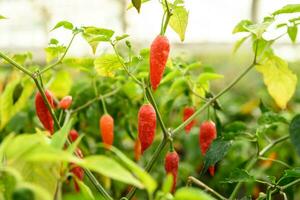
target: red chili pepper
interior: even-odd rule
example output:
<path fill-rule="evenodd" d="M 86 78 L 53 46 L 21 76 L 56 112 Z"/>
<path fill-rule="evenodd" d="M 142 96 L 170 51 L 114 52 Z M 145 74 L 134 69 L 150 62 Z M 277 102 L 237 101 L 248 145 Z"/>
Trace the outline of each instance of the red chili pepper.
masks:
<path fill-rule="evenodd" d="M 114 121 L 112 117 L 108 114 L 104 114 L 100 119 L 99 124 L 101 132 L 100 135 L 101 133 L 102 140 L 104 144 L 105 144 L 107 148 L 111 148 L 109 147 L 113 144 L 114 134 Z"/>
<path fill-rule="evenodd" d="M 80 167 L 74 164 L 70 165 L 72 166 L 71 169 L 71 173 L 73 173 L 76 178 L 82 181 L 84 177 L 84 170 Z M 78 183 L 76 179 L 74 179 L 74 183 L 75 191 L 77 192 L 81 191 L 80 190 Z"/>
<path fill-rule="evenodd" d="M 54 121 L 49 110 L 44 102 L 44 101 L 40 92 L 37 92 L 36 97 L 35 95 L 35 100 L 36 112 L 39 119 L 43 125 L 45 129 L 47 129 L 52 135 L 54 131 Z M 46 98 L 47 96 L 48 101 L 52 108 L 54 107 L 53 99 L 52 95 L 50 91 L 46 90 L 45 92 Z"/>
<path fill-rule="evenodd" d="M 140 159 L 141 153 L 141 144 L 139 138 L 137 138 L 135 142 L 134 149 L 135 160 L 138 161 Z"/>
<path fill-rule="evenodd" d="M 154 40 L 151 45 L 150 52 L 150 79 L 151 85 L 153 90 L 156 90 L 162 78 L 165 68 L 168 58 L 170 50 L 170 45 L 168 40 L 166 36 L 158 35 Z"/>
<path fill-rule="evenodd" d="M 210 121 L 206 121 L 202 123 L 200 127 L 199 140 L 200 148 L 203 156 L 204 155 L 205 155 L 210 146 L 213 141 L 217 136 L 217 133 L 216 128 L 214 122 Z M 214 166 L 210 166 L 209 169 L 210 175 L 213 176 L 214 176 Z"/>
<path fill-rule="evenodd" d="M 156 127 L 156 113 L 152 105 L 148 103 L 141 106 L 141 107 L 138 114 L 138 136 L 141 143 L 141 150 L 142 154 L 152 143 L 154 139 L 155 135 Z"/>
<path fill-rule="evenodd" d="M 68 109 L 71 105 L 72 101 L 72 96 L 65 96 L 59 103 L 59 108 L 63 109 L 64 110 Z"/>
<path fill-rule="evenodd" d="M 173 178 L 173 183 L 171 192 L 174 193 L 175 191 L 177 179 L 178 170 L 179 162 L 179 157 L 175 150 L 172 152 L 168 152 L 165 158 L 165 170 L 167 174 L 171 174 Z"/>
<path fill-rule="evenodd" d="M 183 113 L 183 121 L 185 121 L 191 116 L 194 114 L 195 110 L 193 107 L 185 107 Z M 192 120 L 189 124 L 185 126 L 185 130 L 187 134 L 191 131 L 192 127 L 195 125 L 196 121 L 197 120 Z"/>
<path fill-rule="evenodd" d="M 79 136 L 78 132 L 74 129 L 72 129 L 69 133 L 70 138 L 73 143 Z"/>

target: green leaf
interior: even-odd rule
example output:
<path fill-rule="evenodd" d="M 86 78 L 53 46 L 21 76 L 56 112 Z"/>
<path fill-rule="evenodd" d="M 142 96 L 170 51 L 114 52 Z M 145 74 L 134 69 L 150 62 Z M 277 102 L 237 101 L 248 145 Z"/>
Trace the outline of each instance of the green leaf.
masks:
<path fill-rule="evenodd" d="M 73 82 L 70 74 L 66 71 L 61 70 L 55 74 L 55 78 L 53 82 L 51 84 L 49 88 L 54 95 L 55 96 L 58 98 L 63 98 L 63 97 L 68 95 L 70 91 L 72 86 L 72 82 Z"/>
<path fill-rule="evenodd" d="M 175 195 L 174 196 L 174 200 L 212 200 L 215 199 L 203 191 L 202 190 L 190 187 L 183 187 L 176 191 Z"/>
<path fill-rule="evenodd" d="M 177 33 L 180 38 L 181 41 L 184 41 L 185 37 L 186 28 L 187 28 L 189 12 L 182 6 L 178 6 L 180 7 L 175 7 L 173 11 L 172 12 L 173 14 L 170 19 L 169 24 L 172 29 Z"/>
<path fill-rule="evenodd" d="M 237 136 L 241 135 L 247 131 L 247 127 L 245 123 L 241 121 L 234 121 L 234 122 L 227 124 L 224 128 L 224 133 L 225 131 L 224 137 L 227 139 L 232 139 L 236 137 Z"/>
<path fill-rule="evenodd" d="M 1 15 L 0 16 L 0 20 L 7 19 L 5 16 Z"/>
<path fill-rule="evenodd" d="M 293 25 L 295 26 L 289 26 L 287 30 L 289 38 L 290 38 L 293 43 L 297 42 L 296 41 L 298 29 L 297 25 Z"/>
<path fill-rule="evenodd" d="M 256 24 L 245 25 L 244 28 L 255 35 L 256 35 L 258 39 L 262 38 L 262 35 L 273 22 L 274 21 L 269 21 L 265 22 Z"/>
<path fill-rule="evenodd" d="M 300 4 L 289 4 L 285 6 L 278 10 L 272 13 L 274 14 L 271 15 L 287 14 L 291 13 L 295 13 L 300 12 Z"/>
<path fill-rule="evenodd" d="M 163 84 L 173 80 L 178 77 L 180 76 L 181 72 L 178 70 L 174 70 L 165 75 L 160 83 L 160 85 L 164 85 Z"/>
<path fill-rule="evenodd" d="M 250 36 L 245 36 L 247 37 L 244 37 L 235 42 L 233 49 L 233 53 L 236 53 L 237 51 L 240 47 L 249 37 Z"/>
<path fill-rule="evenodd" d="M 136 163 L 131 160 L 124 154 L 121 151 L 114 147 L 113 146 L 110 150 L 114 153 L 115 153 L 118 158 L 122 161 L 123 165 L 130 169 L 133 174 L 141 181 L 147 190 L 150 195 L 154 192 L 157 186 L 157 184 L 153 178 L 143 169 L 136 164 Z"/>
<path fill-rule="evenodd" d="M 58 28 L 62 27 L 66 29 L 71 30 L 73 29 L 73 24 L 67 21 L 61 21 L 57 23 L 53 29 L 50 30 L 52 31 Z"/>
<path fill-rule="evenodd" d="M 59 41 L 57 39 L 53 38 L 52 38 L 49 43 L 51 45 L 58 45 Z"/>
<path fill-rule="evenodd" d="M 294 145 L 299 156 L 300 156 L 300 114 L 299 114 L 295 116 L 292 120 L 289 127 L 289 132 L 292 144 Z"/>
<path fill-rule="evenodd" d="M 242 169 L 237 169 L 239 168 L 235 169 L 230 173 L 229 177 L 225 179 L 226 180 L 221 182 L 229 183 L 244 182 L 252 182 L 256 179 L 253 176 L 249 175 L 249 174 L 246 170 Z"/>
<path fill-rule="evenodd" d="M 172 84 L 169 90 L 169 93 L 175 97 L 180 95 L 188 88 L 188 84 L 186 78 L 184 77 L 180 77 L 176 79 L 175 80 Z"/>
<path fill-rule="evenodd" d="M 116 41 L 119 41 L 129 37 L 129 35 L 127 34 L 122 34 L 124 35 L 117 36 L 115 37 Z"/>
<path fill-rule="evenodd" d="M 94 67 L 94 59 L 92 58 L 85 57 L 81 58 L 77 58 L 73 57 L 75 58 L 66 58 L 63 60 L 63 64 L 69 67 L 76 68 L 85 72 L 91 72 Z"/>
<path fill-rule="evenodd" d="M 120 61 L 117 55 L 113 54 L 105 54 L 95 59 L 94 63 L 96 71 L 99 74 L 97 75 L 103 76 L 112 77 L 115 75 L 115 71 L 123 66 L 122 65 L 120 62 L 124 62 L 122 58 L 120 56 Z"/>
<path fill-rule="evenodd" d="M 133 6 L 135 7 L 139 14 L 140 11 L 141 5 L 141 0 L 131 0 Z"/>
<path fill-rule="evenodd" d="M 272 124 L 281 122 L 282 123 L 288 124 L 288 122 L 286 118 L 281 115 L 277 113 L 271 112 L 266 112 L 264 113 L 259 117 L 258 122 L 259 125 L 266 124 Z"/>
<path fill-rule="evenodd" d="M 62 46 L 51 46 L 46 48 L 45 47 L 46 57 L 46 62 L 48 63 L 54 60 L 55 59 L 56 59 L 66 51 L 66 47 Z"/>
<path fill-rule="evenodd" d="M 297 82 L 297 77 L 288 67 L 288 63 L 275 55 L 270 55 L 272 56 L 267 56 L 263 61 L 261 65 L 256 65 L 256 68 L 258 72 L 262 73 L 264 80 L 264 82 L 266 85 L 269 93 L 273 98 L 278 106 L 282 109 L 286 108 L 287 103 L 293 95 L 294 94 Z"/>
<path fill-rule="evenodd" d="M 101 28 L 90 26 L 88 27 L 83 27 L 83 38 L 88 42 L 92 49 L 94 54 L 95 54 L 96 50 L 98 46 L 99 42 L 106 42 L 110 41 L 111 37 L 113 36 L 114 32 L 113 30 Z"/>
<path fill-rule="evenodd" d="M 142 98 L 143 96 L 143 91 L 139 86 L 138 84 L 133 81 L 129 81 L 127 82 L 122 86 L 122 90 L 126 95 L 129 99 L 134 100 L 138 100 Z"/>
<path fill-rule="evenodd" d="M 128 5 L 127 10 L 128 10 L 134 7 L 135 7 L 132 2 Z M 151 1 L 149 0 L 141 0 L 141 4 Z"/>
<path fill-rule="evenodd" d="M 78 184 L 80 189 L 80 193 L 81 193 L 84 199 L 85 200 L 94 200 L 95 198 L 90 188 L 82 181 L 78 179 L 76 179 L 77 184 Z"/>
<path fill-rule="evenodd" d="M 207 84 L 209 80 L 210 81 L 213 80 L 222 79 L 224 76 L 223 75 L 209 72 L 203 72 L 205 73 L 201 73 L 198 77 L 198 83 L 201 84 Z"/>
<path fill-rule="evenodd" d="M 233 34 L 235 33 L 244 32 L 248 32 L 248 29 L 245 28 L 245 26 L 252 25 L 253 23 L 252 21 L 248 20 L 241 20 L 235 27 L 232 32 Z"/>
<path fill-rule="evenodd" d="M 51 142 L 51 146 L 54 148 L 59 149 L 63 149 L 65 143 L 66 143 L 68 136 L 69 133 L 72 125 L 72 120 L 69 121 L 63 125 L 63 126 L 59 131 L 55 132 L 53 136 L 52 137 Z"/>
<path fill-rule="evenodd" d="M 216 138 L 212 143 L 210 147 L 206 153 L 204 159 L 204 165 L 203 172 L 205 172 L 208 168 L 210 166 L 215 165 L 218 161 L 222 160 L 227 153 L 232 144 L 232 142 L 227 140 L 224 140 L 220 138 Z"/>
<path fill-rule="evenodd" d="M 170 193 L 172 188 L 173 181 L 173 177 L 172 174 L 169 173 L 165 179 L 163 183 L 162 190 L 165 194 L 168 193 Z"/>
<path fill-rule="evenodd" d="M 0 97 L 0 130 L 4 128 L 11 118 L 26 106 L 28 102 L 28 100 L 31 95 L 33 91 L 33 85 L 31 81 L 27 80 L 22 83 L 23 89 L 16 102 L 13 101 L 14 92 L 16 87 L 20 82 L 20 80 L 16 79 L 15 81 L 9 82 L 2 93 Z"/>
<path fill-rule="evenodd" d="M 80 162 L 76 163 L 82 167 L 86 168 L 111 178 L 131 185 L 135 186 L 141 189 L 144 188 L 142 183 L 137 179 L 126 169 L 116 161 L 109 157 L 101 155 L 96 155 L 98 156 L 92 156 L 86 157 Z"/>

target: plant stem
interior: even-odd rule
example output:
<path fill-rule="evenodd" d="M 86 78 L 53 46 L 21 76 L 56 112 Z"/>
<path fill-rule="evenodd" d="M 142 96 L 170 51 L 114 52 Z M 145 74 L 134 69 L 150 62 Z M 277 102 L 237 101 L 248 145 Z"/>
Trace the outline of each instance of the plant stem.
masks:
<path fill-rule="evenodd" d="M 184 129 L 184 127 L 190 123 L 193 120 L 209 106 L 215 102 L 215 101 L 229 90 L 238 82 L 256 65 L 254 63 L 249 66 L 237 77 L 225 88 L 215 96 L 212 98 L 199 109 L 192 115 L 186 120 L 176 128 L 173 131 L 174 135 L 175 134 L 179 132 Z"/>
<path fill-rule="evenodd" d="M 88 101 L 84 104 L 80 106 L 73 110 L 71 110 L 71 114 L 77 113 L 79 111 L 87 107 L 97 101 L 101 100 L 102 98 L 104 99 L 113 95 L 117 93 L 120 89 L 121 88 L 118 88 L 106 94 L 98 96 Z"/>
<path fill-rule="evenodd" d="M 1 57 L 9 63 L 17 68 L 21 71 L 23 72 L 32 78 L 33 78 L 33 76 L 31 72 L 32 71 L 30 71 L 13 60 L 1 52 L 0 53 L 0 57 Z"/>
<path fill-rule="evenodd" d="M 51 69 L 59 64 L 61 64 L 67 53 L 74 40 L 75 36 L 80 32 L 75 32 L 77 33 L 73 33 L 73 35 L 65 51 L 62 56 L 61 56 L 59 60 L 58 60 L 54 63 L 45 67 L 45 68 L 40 71 L 40 74 L 42 74 Z"/>
<path fill-rule="evenodd" d="M 131 73 L 128 69 L 123 60 L 121 60 L 121 58 L 116 48 L 114 43 L 112 41 L 111 44 L 118 59 L 118 60 L 122 66 L 123 68 L 126 72 L 138 85 L 143 86 L 142 82 L 140 81 L 132 74 Z"/>
<path fill-rule="evenodd" d="M 169 21 L 172 15 L 172 13 L 169 7 L 167 0 L 164 0 L 166 5 L 166 18 L 163 16 L 162 21 L 163 23 L 164 17 L 165 19 L 162 29 L 161 30 L 161 31 L 160 35 L 164 35 L 166 31 Z"/>
<path fill-rule="evenodd" d="M 188 178 L 188 182 L 193 183 L 201 188 L 202 188 L 209 192 L 215 196 L 222 200 L 226 200 L 228 198 L 226 198 L 211 188 L 205 184 L 201 181 L 192 176 L 189 176 Z"/>
<path fill-rule="evenodd" d="M 38 77 L 41 74 L 37 73 L 32 74 L 22 66 L 18 64 L 10 58 L 0 52 L 0 57 L 1 57 L 8 61 L 13 66 L 17 68 L 25 73 L 33 79 L 39 91 L 40 92 L 45 103 L 54 120 L 54 121 L 58 128 L 61 128 L 55 115 L 53 110 L 50 105 L 43 89 L 38 81 Z M 92 183 L 95 187 L 103 196 L 106 200 L 114 200 L 110 196 L 101 185 L 97 180 L 92 173 L 92 172 L 87 169 L 84 169 L 85 174 L 86 174 Z M 67 144 L 69 145 L 71 144 L 70 140 L 67 140 Z M 76 156 L 78 156 L 76 152 Z"/>
<path fill-rule="evenodd" d="M 164 137 L 162 141 L 157 148 L 154 153 L 151 159 L 147 164 L 145 168 L 146 171 L 149 172 L 151 171 L 155 163 L 158 159 L 161 153 L 165 147 L 168 141 L 165 137 Z M 126 197 L 129 200 L 133 197 L 135 193 L 137 188 L 136 187 L 132 187 Z"/>
<path fill-rule="evenodd" d="M 167 138 L 167 133 L 168 133 L 167 129 L 164 123 L 161 115 L 159 111 L 158 107 L 154 98 L 151 90 L 150 87 L 147 86 L 146 89 L 146 93 L 148 94 L 149 98 L 149 100 L 153 106 L 156 112 L 157 117 L 159 122 L 165 138 L 166 136 Z"/>
<path fill-rule="evenodd" d="M 285 185 L 280 188 L 282 190 L 284 190 L 290 187 L 299 183 L 300 183 L 300 179 L 298 179 L 296 180 L 291 182 Z"/>
<path fill-rule="evenodd" d="M 260 160 L 265 160 L 275 162 L 280 164 L 288 168 L 291 168 L 291 166 L 280 160 L 274 159 L 269 158 L 260 156 L 260 157 L 257 158 Z"/>
<path fill-rule="evenodd" d="M 275 145 L 278 143 L 279 143 L 288 139 L 289 137 L 289 135 L 285 135 L 287 136 L 283 136 L 275 140 L 268 145 L 263 149 L 260 151 L 259 156 L 262 156 L 268 151 Z"/>

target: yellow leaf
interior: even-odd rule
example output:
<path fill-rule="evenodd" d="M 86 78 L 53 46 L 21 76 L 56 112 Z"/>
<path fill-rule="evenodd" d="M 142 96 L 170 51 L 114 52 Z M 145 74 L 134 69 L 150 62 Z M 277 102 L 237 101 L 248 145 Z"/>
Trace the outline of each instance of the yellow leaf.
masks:
<path fill-rule="evenodd" d="M 263 74 L 264 82 L 266 85 L 269 93 L 275 101 L 278 106 L 282 109 L 286 108 L 287 103 L 293 95 L 294 94 L 297 82 L 297 77 L 288 67 L 288 63 L 280 58 L 280 57 L 273 55 L 272 55 L 265 58 L 261 65 L 256 65 L 256 70 Z"/>

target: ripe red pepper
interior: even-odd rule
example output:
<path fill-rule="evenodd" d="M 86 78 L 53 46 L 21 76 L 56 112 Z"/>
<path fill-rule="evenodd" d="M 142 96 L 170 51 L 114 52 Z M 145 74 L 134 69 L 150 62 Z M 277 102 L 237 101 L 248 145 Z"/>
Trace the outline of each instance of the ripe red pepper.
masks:
<path fill-rule="evenodd" d="M 162 78 L 165 68 L 168 58 L 170 50 L 170 45 L 167 37 L 166 36 L 158 35 L 154 40 L 151 45 L 150 52 L 150 79 L 151 85 L 153 90 L 156 90 Z"/>
<path fill-rule="evenodd" d="M 206 121 L 202 123 L 200 127 L 199 140 L 200 148 L 203 156 L 204 155 L 205 155 L 210 146 L 213 141 L 217 136 L 217 133 L 216 128 L 214 122 L 210 121 Z M 214 166 L 210 166 L 209 168 L 209 172 L 211 176 L 214 176 Z"/>
<path fill-rule="evenodd" d="M 183 121 L 185 121 L 191 116 L 194 114 L 195 110 L 193 107 L 185 107 L 183 113 Z M 196 121 L 197 120 L 192 120 L 189 124 L 185 126 L 185 131 L 187 135 L 191 130 L 194 125 L 195 125 Z"/>
<path fill-rule="evenodd" d="M 177 179 L 178 170 L 179 162 L 179 157 L 175 150 L 167 153 L 165 159 L 165 170 L 167 174 L 171 174 L 173 178 L 173 183 L 171 192 L 174 193 L 175 191 Z"/>
<path fill-rule="evenodd" d="M 101 132 L 100 132 L 102 139 L 103 143 L 105 144 L 107 148 L 111 148 L 109 147 L 113 144 L 114 134 L 114 121 L 112 117 L 108 114 L 104 114 L 101 118 L 100 117 L 99 124 Z"/>
<path fill-rule="evenodd" d="M 72 101 L 72 96 L 65 96 L 59 103 L 59 108 L 63 109 L 64 110 L 68 109 L 71 105 Z"/>
<path fill-rule="evenodd" d="M 148 103 L 141 106 L 141 107 L 138 114 L 138 136 L 141 143 L 141 150 L 142 154 L 152 143 L 154 139 L 155 135 L 156 127 L 156 114 L 155 110 L 152 105 Z"/>
<path fill-rule="evenodd" d="M 52 134 L 54 131 L 54 121 L 49 110 L 44 102 L 44 101 L 40 92 L 37 92 L 36 96 L 35 97 L 35 102 L 36 112 L 39 119 L 43 125 L 45 129 L 46 129 Z M 54 104 L 52 95 L 50 91 L 46 90 L 45 92 L 46 98 L 47 96 L 48 101 L 52 108 L 54 107 Z"/>
<path fill-rule="evenodd" d="M 135 159 L 137 162 L 140 158 L 141 154 L 141 144 L 139 138 L 137 138 L 135 142 L 134 149 L 134 153 Z"/>
<path fill-rule="evenodd" d="M 69 133 L 70 138 L 73 143 L 79 136 L 78 132 L 74 129 L 72 129 Z"/>
<path fill-rule="evenodd" d="M 73 173 L 75 177 L 76 175 L 76 178 L 82 181 L 84 177 L 84 170 L 80 167 L 74 164 L 72 164 L 71 171 L 70 169 L 71 173 Z M 80 190 L 78 183 L 76 179 L 74 179 L 74 183 L 75 191 L 77 192 L 81 191 Z"/>

